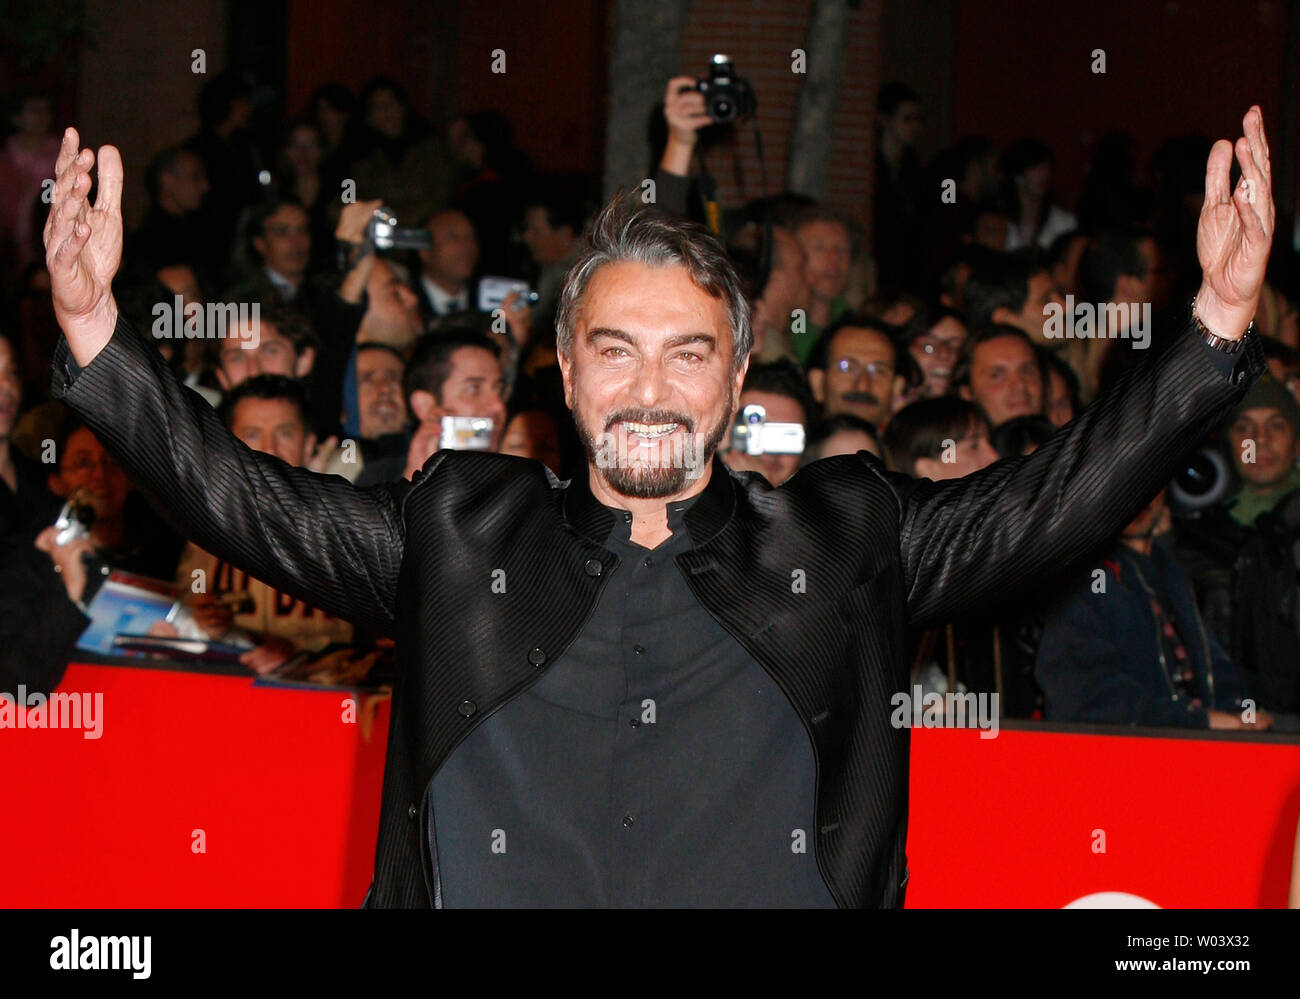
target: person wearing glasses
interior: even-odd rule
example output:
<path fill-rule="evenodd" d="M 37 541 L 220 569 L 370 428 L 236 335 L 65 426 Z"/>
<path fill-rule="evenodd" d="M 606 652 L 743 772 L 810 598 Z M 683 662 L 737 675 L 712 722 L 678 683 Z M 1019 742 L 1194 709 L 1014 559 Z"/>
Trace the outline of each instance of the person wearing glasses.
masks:
<path fill-rule="evenodd" d="M 919 399 L 940 397 L 947 393 L 955 365 L 967 338 L 967 329 L 961 313 L 948 307 L 939 305 L 926 305 L 916 310 L 903 326 L 898 343 L 908 351 L 922 374 L 921 380 L 916 386 L 897 396 L 894 402 L 896 410 Z"/>
<path fill-rule="evenodd" d="M 905 376 L 901 373 L 899 353 L 887 328 L 878 320 L 850 313 L 844 315 L 827 330 L 809 362 L 808 376 L 811 389 L 828 417 L 846 413 L 857 416 L 880 429 L 887 423 L 894 409 L 894 397 L 907 389 Z"/>

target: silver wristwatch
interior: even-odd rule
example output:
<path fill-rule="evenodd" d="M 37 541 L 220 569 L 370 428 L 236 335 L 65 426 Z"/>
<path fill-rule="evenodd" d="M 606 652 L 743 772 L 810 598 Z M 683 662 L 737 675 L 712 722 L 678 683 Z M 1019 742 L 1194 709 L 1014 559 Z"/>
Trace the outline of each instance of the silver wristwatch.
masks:
<path fill-rule="evenodd" d="M 1246 338 L 1255 328 L 1255 322 L 1253 318 L 1240 339 L 1230 339 L 1220 336 L 1212 331 L 1201 321 L 1196 312 L 1196 301 L 1194 296 L 1191 305 L 1191 318 L 1201 339 L 1212 348 L 1227 354 L 1235 354 L 1240 350 Z"/>

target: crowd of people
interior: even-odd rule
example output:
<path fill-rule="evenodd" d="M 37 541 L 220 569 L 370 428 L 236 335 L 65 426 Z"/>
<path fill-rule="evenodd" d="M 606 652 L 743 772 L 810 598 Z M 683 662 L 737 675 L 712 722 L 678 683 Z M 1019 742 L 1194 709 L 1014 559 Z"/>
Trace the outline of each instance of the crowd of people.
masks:
<path fill-rule="evenodd" d="M 562 479 L 587 472 L 556 364 L 555 318 L 562 284 L 597 200 L 582 183 L 535 172 L 499 113 L 464 114 L 440 132 L 420 121 L 399 83 L 378 77 L 359 92 L 326 84 L 269 145 L 250 130 L 254 93 L 237 75 L 219 75 L 201 92 L 197 135 L 155 153 L 146 172 L 149 207 L 127 239 L 116 294 L 125 317 L 155 343 L 177 378 L 217 408 L 229 431 L 250 448 L 366 486 L 412 476 L 439 447 L 475 446 L 541 461 Z M 713 212 L 692 155 L 710 121 L 701 96 L 676 78 L 665 92 L 666 141 L 652 179 L 661 211 L 711 220 L 747 285 L 755 334 L 736 432 L 721 454 L 733 472 L 760 474 L 777 487 L 813 460 L 868 450 L 897 474 L 941 480 L 973 474 L 1005 457 L 1028 454 L 1183 327 L 1199 274 L 1194 245 L 1200 165 L 1210 144 L 1171 144 L 1157 156 L 1151 186 L 1139 182 L 1130 142 L 1103 140 L 1074 211 L 1056 200 L 1050 149 L 1030 138 L 1004 149 L 970 136 L 923 165 L 916 149 L 923 110 L 915 93 L 898 83 L 881 88 L 871 245 L 851 218 L 809 198 L 786 193 Z M 1300 341 L 1295 287 L 1267 287 L 1257 322 L 1271 367 L 1216 438 L 1088 567 L 1031 594 L 1011 593 L 995 613 L 908 635 L 913 677 L 926 691 L 996 693 L 1005 718 L 1258 730 L 1300 715 Z M 49 98 L 33 91 L 14 98 L 0 164 L 0 253 L 5 301 L 0 337 L 0 642 L 27 662 L 67 660 L 102 565 L 175 581 L 190 614 L 172 633 L 236 643 L 251 670 L 269 673 L 299 653 L 376 640 L 229 566 L 180 537 L 130 484 L 91 432 L 48 396 L 55 330 L 41 242 L 44 185 L 59 149 Z M 49 526 L 69 499 L 94 508 L 89 539 L 56 546 Z M 387 244 L 374 225 L 381 208 L 398 224 Z"/>

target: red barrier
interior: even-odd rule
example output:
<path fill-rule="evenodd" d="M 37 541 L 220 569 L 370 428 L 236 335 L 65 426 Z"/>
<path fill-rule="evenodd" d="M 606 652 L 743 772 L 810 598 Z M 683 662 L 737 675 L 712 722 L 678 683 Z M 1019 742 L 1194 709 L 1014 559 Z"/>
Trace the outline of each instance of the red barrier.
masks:
<path fill-rule="evenodd" d="M 363 898 L 372 873 L 387 722 L 387 703 L 382 703 L 367 741 L 360 722 L 344 722 L 348 692 L 253 687 L 251 678 L 152 669 L 71 665 L 58 691 L 103 693 L 103 735 L 94 741 L 75 730 L 0 730 L 0 767 L 17 791 L 17 806 L 0 826 L 0 852 L 21 859 L 0 882 L 0 905 L 11 907 L 357 907 Z"/>
<path fill-rule="evenodd" d="M 1198 733 L 1198 737 L 1086 734 L 1003 728 L 995 739 L 980 740 L 972 730 L 921 730 L 912 734 L 908 907 L 1059 907 L 1096 892 L 1125 892 L 1166 908 L 1233 908 L 1286 907 L 1300 806 L 1300 745 L 1293 739 L 1251 740 Z"/>
<path fill-rule="evenodd" d="M 372 871 L 389 703 L 365 703 L 349 713 L 349 692 L 255 688 L 249 678 L 130 667 L 72 665 L 59 692 L 103 694 L 102 736 L 87 740 L 81 730 L 0 728 L 0 768 L 10 783 L 13 806 L 0 826 L 0 852 L 13 860 L 0 882 L 0 907 L 330 907 L 359 905 Z M 980 740 L 974 731 L 920 730 L 913 733 L 908 907 L 983 906 L 1055 907 L 1103 890 L 1128 892 L 1169 908 L 1285 906 L 1300 799 L 1300 744 L 1079 734 L 1003 729 L 995 739 Z"/>

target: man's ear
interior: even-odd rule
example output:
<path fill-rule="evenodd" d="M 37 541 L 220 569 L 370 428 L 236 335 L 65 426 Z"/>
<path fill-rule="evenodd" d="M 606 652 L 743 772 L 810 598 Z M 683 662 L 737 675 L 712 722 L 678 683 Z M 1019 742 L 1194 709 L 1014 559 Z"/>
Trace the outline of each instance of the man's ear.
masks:
<path fill-rule="evenodd" d="M 749 357 L 747 356 L 743 361 L 738 370 L 732 375 L 733 385 L 733 397 L 737 402 L 737 410 L 739 403 L 740 395 L 747 372 L 749 364 Z M 734 410 L 730 417 L 734 420 L 735 414 Z"/>
<path fill-rule="evenodd" d="M 410 394 L 409 405 L 410 409 L 419 423 L 429 423 L 441 419 L 440 409 L 434 396 L 426 390 L 416 389 Z"/>
<path fill-rule="evenodd" d="M 572 411 L 574 407 L 573 375 L 572 370 L 573 366 L 571 354 L 566 356 L 564 349 L 557 343 L 557 358 L 562 376 L 565 404 Z"/>
<path fill-rule="evenodd" d="M 294 370 L 297 377 L 302 378 L 306 377 L 311 371 L 313 367 L 315 358 L 315 349 L 312 347 L 306 347 L 298 354 L 295 364 Z"/>
<path fill-rule="evenodd" d="M 990 319 L 992 323 L 1019 326 L 1018 320 L 1019 318 L 1018 314 L 1004 306 L 998 306 L 991 314 Z"/>
<path fill-rule="evenodd" d="M 973 396 L 969 384 L 964 384 L 958 387 L 958 394 L 961 399 L 968 401 L 973 401 Z"/>
<path fill-rule="evenodd" d="M 301 464 L 305 467 L 314 455 L 317 445 L 317 440 L 316 435 L 312 432 L 308 431 L 305 436 L 302 460 Z"/>
<path fill-rule="evenodd" d="M 922 457 L 915 460 L 914 465 L 914 476 L 921 478 L 927 478 L 938 481 L 942 478 L 942 467 L 939 461 L 928 457 Z"/>
<path fill-rule="evenodd" d="M 215 368 L 216 378 L 223 393 L 231 391 L 232 387 L 230 380 L 222 366 L 218 365 Z"/>
<path fill-rule="evenodd" d="M 70 489 L 61 475 L 57 472 L 51 472 L 47 478 L 47 484 L 50 491 L 60 498 L 66 499 L 70 493 Z"/>
<path fill-rule="evenodd" d="M 266 241 L 264 237 L 260 236 L 254 236 L 251 241 L 253 247 L 264 261 L 266 256 Z"/>
<path fill-rule="evenodd" d="M 825 405 L 826 401 L 825 396 L 825 380 L 826 374 L 824 370 L 812 368 L 808 370 L 807 375 L 810 388 L 814 397 L 819 404 Z"/>

